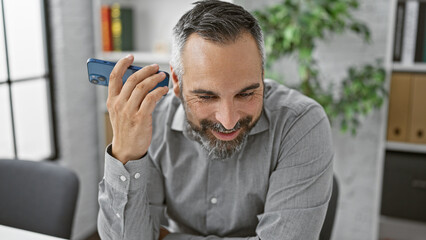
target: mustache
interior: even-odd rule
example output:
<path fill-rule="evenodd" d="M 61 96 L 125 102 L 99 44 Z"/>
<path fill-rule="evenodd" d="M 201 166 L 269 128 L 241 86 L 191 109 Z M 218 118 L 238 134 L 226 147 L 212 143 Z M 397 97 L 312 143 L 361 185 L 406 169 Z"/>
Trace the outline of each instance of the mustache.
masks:
<path fill-rule="evenodd" d="M 242 128 L 249 128 L 250 123 L 251 123 L 253 118 L 251 116 L 247 116 L 247 117 L 240 119 L 235 125 L 232 129 L 228 129 L 223 126 L 220 122 L 215 122 L 205 119 L 201 120 L 200 123 L 200 124 L 202 131 L 205 131 L 209 129 L 213 130 L 218 132 L 227 133 L 231 132 L 236 131 Z"/>

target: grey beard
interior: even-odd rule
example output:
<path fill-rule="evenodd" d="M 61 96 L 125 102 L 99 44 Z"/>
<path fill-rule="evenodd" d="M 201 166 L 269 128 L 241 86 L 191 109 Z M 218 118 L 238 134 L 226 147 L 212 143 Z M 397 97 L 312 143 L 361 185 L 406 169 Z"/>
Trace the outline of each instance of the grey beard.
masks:
<path fill-rule="evenodd" d="M 186 119 L 186 129 L 187 135 L 196 141 L 200 143 L 203 148 L 207 151 L 207 154 L 210 159 L 221 160 L 229 159 L 242 150 L 247 140 L 248 136 L 248 131 L 244 133 L 244 134 L 239 144 L 229 149 L 228 149 L 226 141 L 222 141 L 218 139 L 214 140 L 210 140 L 206 137 L 202 136 L 199 132 L 194 130 Z"/>

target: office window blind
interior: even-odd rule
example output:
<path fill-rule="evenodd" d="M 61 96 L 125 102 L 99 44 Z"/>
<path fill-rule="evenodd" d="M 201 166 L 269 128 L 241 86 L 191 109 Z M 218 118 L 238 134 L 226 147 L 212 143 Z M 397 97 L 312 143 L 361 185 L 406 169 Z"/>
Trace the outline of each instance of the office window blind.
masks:
<path fill-rule="evenodd" d="M 0 98 L 0 159 L 18 159 L 35 160 L 54 159 L 57 153 L 55 139 L 55 133 L 51 89 L 52 82 L 50 68 L 48 40 L 47 16 L 45 12 L 46 5 L 44 0 L 1 0 L 0 21 Z"/>

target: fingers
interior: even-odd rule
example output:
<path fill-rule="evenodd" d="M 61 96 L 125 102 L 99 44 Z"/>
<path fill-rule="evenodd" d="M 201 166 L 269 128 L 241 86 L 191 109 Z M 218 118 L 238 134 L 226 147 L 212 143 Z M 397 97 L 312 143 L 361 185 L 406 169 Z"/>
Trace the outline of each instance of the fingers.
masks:
<path fill-rule="evenodd" d="M 167 93 L 168 89 L 168 87 L 160 87 L 147 94 L 142 103 L 138 112 L 138 114 L 149 115 L 147 114 L 151 115 L 154 110 L 155 107 L 157 102 L 161 99 L 161 97 Z"/>
<path fill-rule="evenodd" d="M 121 91 L 120 96 L 123 100 L 128 100 L 136 86 L 137 85 L 146 79 L 158 72 L 159 68 L 158 64 L 153 64 L 148 66 L 144 67 L 133 74 L 128 78 Z M 152 89 L 155 85 L 153 85 L 148 91 Z"/>
<path fill-rule="evenodd" d="M 134 88 L 128 101 L 129 107 L 137 111 L 139 109 L 142 102 L 146 95 L 159 83 L 163 80 L 164 80 L 166 76 L 165 73 L 161 72 L 157 74 L 155 74 L 145 79 L 141 82 L 137 84 Z M 126 82 L 125 86 L 128 83 Z M 124 92 L 124 87 L 123 90 Z"/>
<path fill-rule="evenodd" d="M 122 88 L 122 79 L 124 74 L 128 67 L 132 64 L 134 59 L 133 55 L 128 55 L 127 57 L 120 59 L 114 67 L 110 75 L 110 77 L 108 91 L 109 96 L 113 97 L 119 95 Z"/>

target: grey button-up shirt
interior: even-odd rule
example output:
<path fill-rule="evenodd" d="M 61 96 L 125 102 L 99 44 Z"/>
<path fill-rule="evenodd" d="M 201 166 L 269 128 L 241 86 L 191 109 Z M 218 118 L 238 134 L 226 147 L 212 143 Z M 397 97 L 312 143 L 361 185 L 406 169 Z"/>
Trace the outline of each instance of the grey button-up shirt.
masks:
<path fill-rule="evenodd" d="M 328 120 L 321 106 L 312 100 L 296 92 L 274 82 L 265 80 L 264 109 L 259 121 L 249 134 L 248 139 L 241 152 L 230 159 L 222 160 L 211 160 L 199 143 L 191 140 L 185 133 L 185 114 L 179 99 L 171 92 L 159 102 L 153 115 L 153 139 L 147 155 L 138 160 L 130 161 L 124 165 L 110 155 L 110 146 L 105 153 L 105 175 L 99 186 L 99 197 L 100 209 L 98 221 L 98 229 L 102 239 L 131 239 L 154 240 L 159 238 L 160 220 L 165 213 L 171 233 L 165 239 L 189 239 L 193 240 L 212 239 L 314 240 L 318 238 L 324 219 L 332 188 L 332 161 L 333 155 L 330 129 Z"/>

